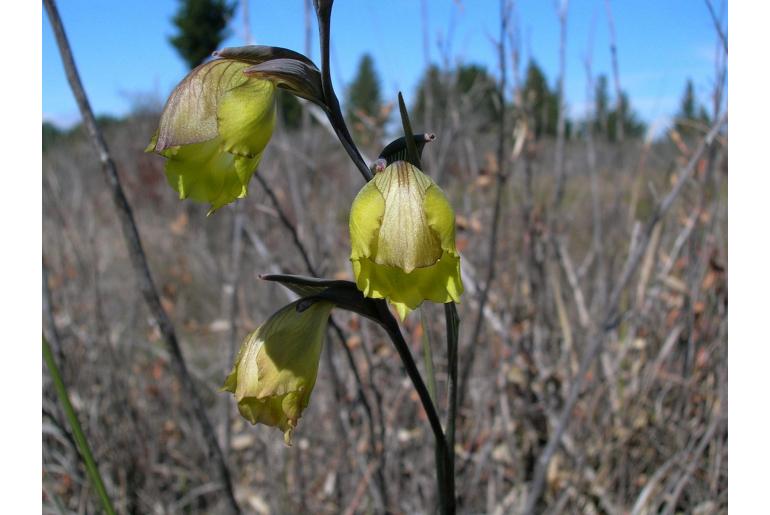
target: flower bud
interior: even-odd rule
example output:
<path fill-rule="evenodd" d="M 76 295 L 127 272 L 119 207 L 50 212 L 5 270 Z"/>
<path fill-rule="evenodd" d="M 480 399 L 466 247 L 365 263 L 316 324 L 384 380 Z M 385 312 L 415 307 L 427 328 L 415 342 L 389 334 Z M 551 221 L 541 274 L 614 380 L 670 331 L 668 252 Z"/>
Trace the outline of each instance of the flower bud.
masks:
<path fill-rule="evenodd" d="M 304 298 L 289 304 L 274 314 L 262 325 L 244 339 L 231 372 L 226 379 L 222 390 L 234 393 L 240 414 L 253 425 L 259 423 L 279 428 L 283 431 L 286 444 L 291 446 L 291 435 L 303 411 L 307 406 L 316 380 L 324 333 L 333 304 L 327 301 Z"/>
<path fill-rule="evenodd" d="M 366 297 L 387 299 L 396 309 L 403 320 L 409 311 L 416 308 L 425 300 L 441 303 L 458 302 L 463 291 L 460 273 L 460 258 L 455 246 L 455 222 L 454 213 L 443 191 L 427 176 L 414 166 L 404 161 L 396 161 L 388 166 L 363 187 L 353 202 L 350 215 L 351 259 L 357 286 Z"/>

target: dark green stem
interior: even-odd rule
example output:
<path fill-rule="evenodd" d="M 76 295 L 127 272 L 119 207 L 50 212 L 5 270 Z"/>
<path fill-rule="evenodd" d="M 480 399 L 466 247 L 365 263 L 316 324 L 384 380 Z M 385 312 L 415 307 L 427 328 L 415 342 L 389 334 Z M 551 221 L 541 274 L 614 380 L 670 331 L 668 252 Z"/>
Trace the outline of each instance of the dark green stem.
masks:
<path fill-rule="evenodd" d="M 458 402 L 458 391 L 457 387 L 458 375 L 458 351 L 459 329 L 459 316 L 454 302 L 444 303 L 447 335 L 447 350 L 449 375 L 448 390 L 447 436 L 448 456 L 447 479 L 454 502 L 455 483 L 455 439 L 456 417 Z"/>
<path fill-rule="evenodd" d="M 427 385 L 431 399 L 436 405 L 437 391 L 431 345 L 428 326 L 425 313 L 425 309 L 424 305 L 420 310 L 423 333 L 422 341 L 424 365 L 427 379 Z M 445 467 L 439 466 L 443 461 L 443 451 L 437 441 L 434 446 L 435 457 L 435 461 L 437 465 L 437 478 L 438 492 L 442 489 L 447 477 Z M 446 510 L 446 503 L 443 496 L 438 497 L 439 511 L 443 514 Z"/>
<path fill-rule="evenodd" d="M 404 131 L 404 135 L 408 159 L 414 166 L 421 170 L 422 170 L 420 155 L 417 145 L 413 137 L 413 131 L 407 109 L 401 91 L 398 94 L 399 109 L 402 121 L 402 126 Z"/>
<path fill-rule="evenodd" d="M 403 363 L 406 372 L 412 381 L 425 411 L 434 434 L 436 445 L 441 452 L 437 452 L 437 473 L 439 480 L 439 501 L 441 508 L 441 513 L 451 515 L 455 514 L 455 504 L 453 484 L 446 473 L 450 460 L 448 444 L 434 403 L 412 356 L 408 345 L 404 339 L 397 322 L 388 308 L 385 300 L 378 300 L 376 303 L 379 319 L 392 341 Z"/>
<path fill-rule="evenodd" d="M 319 28 L 322 65 L 321 71 L 322 75 L 322 85 L 324 98 L 327 108 L 326 112 L 330 122 L 339 140 L 367 183 L 373 176 L 357 148 L 350 134 L 341 111 L 339 102 L 333 88 L 330 70 L 330 33 L 331 15 L 333 0 L 314 0 Z"/>
<path fill-rule="evenodd" d="M 69 424 L 79 452 L 90 479 L 102 503 L 105 512 L 109 515 L 114 515 L 115 511 L 100 475 L 89 445 L 80 425 L 76 414 L 68 396 L 67 390 L 62 380 L 51 349 L 46 339 L 42 336 L 42 346 L 43 356 L 52 379 L 54 388 L 61 403 Z"/>
<path fill-rule="evenodd" d="M 430 338 L 426 314 L 425 313 L 425 306 L 420 308 L 421 322 L 423 333 L 422 341 L 424 365 L 427 378 L 427 385 L 432 401 L 436 404 L 436 389 L 437 391 L 435 376 L 432 353 Z"/>

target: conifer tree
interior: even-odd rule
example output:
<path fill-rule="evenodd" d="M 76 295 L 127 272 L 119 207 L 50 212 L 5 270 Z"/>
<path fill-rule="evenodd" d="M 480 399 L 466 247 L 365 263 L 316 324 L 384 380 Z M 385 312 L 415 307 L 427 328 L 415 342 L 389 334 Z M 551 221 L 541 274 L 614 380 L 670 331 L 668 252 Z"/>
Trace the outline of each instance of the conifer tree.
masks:
<path fill-rule="evenodd" d="M 606 135 L 608 131 L 609 103 L 608 82 L 607 76 L 603 74 L 598 76 L 595 87 L 595 109 L 594 114 L 595 118 L 594 123 L 594 133 L 598 135 Z"/>
<path fill-rule="evenodd" d="M 617 108 L 611 111 L 607 117 L 607 139 L 610 141 L 616 141 L 617 137 L 619 120 L 622 120 L 625 138 L 637 138 L 642 137 L 646 129 L 645 125 L 631 108 L 627 93 L 621 92 L 620 112 L 619 114 Z"/>
<path fill-rule="evenodd" d="M 356 75 L 348 90 L 347 108 L 348 116 L 352 123 L 354 132 L 359 139 L 363 140 L 366 145 L 371 138 L 372 123 L 378 130 L 382 124 L 380 117 L 381 104 L 380 80 L 374 66 L 373 58 L 365 53 L 360 60 Z"/>
<path fill-rule="evenodd" d="M 535 134 L 538 138 L 543 135 L 555 135 L 558 119 L 558 99 L 556 94 L 549 88 L 547 80 L 543 71 L 534 60 L 530 60 L 527 68 L 524 89 L 524 101 L 528 111 L 534 120 L 534 124 Z"/>
<path fill-rule="evenodd" d="M 448 97 L 448 88 L 445 82 L 447 78 L 442 73 L 438 66 L 431 64 L 425 71 L 418 85 L 416 99 L 414 106 L 411 111 L 413 117 L 420 123 L 427 125 L 433 124 L 433 120 L 426 120 L 427 113 L 428 101 L 432 106 L 442 105 L 442 102 L 446 102 Z"/>
<path fill-rule="evenodd" d="M 493 122 L 498 115 L 496 86 L 495 79 L 489 75 L 484 67 L 476 64 L 461 64 L 456 69 L 448 71 L 442 71 L 435 65 L 431 65 L 425 72 L 418 85 L 416 101 L 412 109 L 414 119 L 429 126 L 436 120 L 426 120 L 428 99 L 434 107 L 434 112 L 442 106 L 446 106 L 448 102 L 457 102 L 461 97 L 469 102 L 473 107 L 474 113 L 480 115 L 481 123 L 481 131 L 487 125 Z"/>
<path fill-rule="evenodd" d="M 234 13 L 235 5 L 229 3 L 225 0 L 180 0 L 178 11 L 172 20 L 178 31 L 175 35 L 168 39 L 191 70 L 209 57 L 220 45 L 227 35 L 227 23 Z"/>
<path fill-rule="evenodd" d="M 688 79 L 686 83 L 679 110 L 675 117 L 675 128 L 681 135 L 686 137 L 695 134 L 699 125 L 706 127 L 709 125 L 709 118 L 708 113 L 704 105 L 698 105 L 692 80 Z"/>

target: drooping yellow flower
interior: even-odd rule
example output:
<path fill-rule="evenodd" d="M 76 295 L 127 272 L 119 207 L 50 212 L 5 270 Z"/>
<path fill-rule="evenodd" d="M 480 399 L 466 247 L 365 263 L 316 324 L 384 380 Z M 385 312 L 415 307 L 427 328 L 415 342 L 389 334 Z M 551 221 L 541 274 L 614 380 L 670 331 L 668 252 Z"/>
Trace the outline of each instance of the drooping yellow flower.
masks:
<path fill-rule="evenodd" d="M 326 301 L 316 301 L 301 299 L 286 306 L 274 314 L 262 325 L 244 339 L 231 372 L 226 379 L 222 390 L 234 393 L 240 414 L 252 424 L 259 423 L 279 428 L 283 431 L 286 444 L 290 446 L 292 433 L 303 411 L 307 406 L 316 380 L 324 333 L 333 303 Z"/>
<path fill-rule="evenodd" d="M 444 193 L 431 179 L 414 166 L 404 161 L 396 161 L 381 171 L 359 192 L 352 205 L 350 214 L 351 260 L 357 285 L 366 297 L 384 298 L 391 302 L 403 320 L 408 312 L 427 300 L 439 303 L 458 302 L 463 291 L 460 273 L 460 258 L 455 246 L 455 220 L 454 213 Z"/>
<path fill-rule="evenodd" d="M 247 194 L 248 184 L 261 159 L 264 150 L 271 137 L 275 121 L 275 86 L 272 81 L 250 77 L 243 73 L 252 63 L 229 59 L 215 59 L 199 66 L 190 72 L 174 90 L 168 100 L 161 117 L 158 130 L 147 149 L 166 157 L 166 175 L 169 183 L 179 194 L 181 199 L 190 198 L 211 204 L 211 212 Z"/>

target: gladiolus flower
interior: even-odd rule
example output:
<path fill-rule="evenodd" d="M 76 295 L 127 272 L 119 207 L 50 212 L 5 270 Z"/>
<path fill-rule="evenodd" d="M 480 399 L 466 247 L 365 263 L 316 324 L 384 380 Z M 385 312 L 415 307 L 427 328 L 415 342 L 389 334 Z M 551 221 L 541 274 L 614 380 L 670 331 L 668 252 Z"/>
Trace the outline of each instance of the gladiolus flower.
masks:
<path fill-rule="evenodd" d="M 190 72 L 174 90 L 168 100 L 161 117 L 158 130 L 147 149 L 167 158 L 165 169 L 168 181 L 182 199 L 188 198 L 212 204 L 210 212 L 247 195 L 248 184 L 261 159 L 264 150 L 271 137 L 275 121 L 275 86 L 272 81 L 247 76 L 244 72 L 252 63 L 230 59 L 215 59 L 199 66 Z"/>
<path fill-rule="evenodd" d="M 350 215 L 351 259 L 357 286 L 366 297 L 387 299 L 396 309 L 402 321 L 410 310 L 415 309 L 425 300 L 441 303 L 458 302 L 463 291 L 460 273 L 460 258 L 455 246 L 455 220 L 454 213 L 444 193 L 433 180 L 414 166 L 404 161 L 396 161 L 377 173 L 373 179 L 363 187 L 353 202 Z"/>
<path fill-rule="evenodd" d="M 259 423 L 279 428 L 283 431 L 286 444 L 291 445 L 292 432 L 308 403 L 316 380 L 324 333 L 333 303 L 325 300 L 301 299 L 286 306 L 274 314 L 261 326 L 246 337 L 242 344 L 232 370 L 225 381 L 223 389 L 234 394 L 240 414 L 253 425 Z"/>

